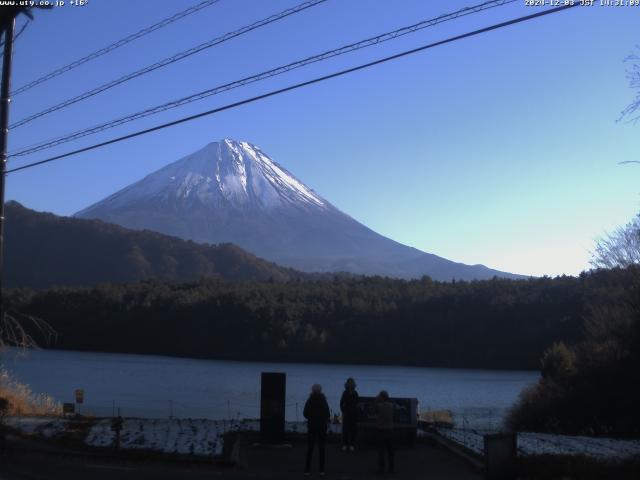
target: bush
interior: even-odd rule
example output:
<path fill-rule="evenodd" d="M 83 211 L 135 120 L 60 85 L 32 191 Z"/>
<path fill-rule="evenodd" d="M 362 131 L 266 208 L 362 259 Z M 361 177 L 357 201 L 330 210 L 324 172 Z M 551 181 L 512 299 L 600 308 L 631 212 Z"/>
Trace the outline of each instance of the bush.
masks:
<path fill-rule="evenodd" d="M 8 371 L 4 369 L 0 369 L 0 409 L 2 409 L 2 415 L 59 415 L 61 412 L 61 405 L 51 396 L 44 394 L 34 394 L 28 386 L 14 379 Z M 4 409 L 1 408 L 4 403 Z"/>
<path fill-rule="evenodd" d="M 613 294 L 608 302 L 592 308 L 585 322 L 585 340 L 571 347 L 558 342 L 546 351 L 542 360 L 542 377 L 537 384 L 522 393 L 517 403 L 507 417 L 507 427 L 513 430 L 543 431 L 560 433 L 594 435 L 637 436 L 640 432 L 640 391 L 637 387 L 640 381 L 640 268 L 630 267 L 625 270 L 633 275 L 623 288 L 612 290 Z"/>
<path fill-rule="evenodd" d="M 565 393 L 561 386 L 550 380 L 541 379 L 538 383 L 525 389 L 520 395 L 518 400 L 507 416 L 506 421 L 506 427 L 511 431 L 532 431 L 559 432 L 561 428 L 563 412 L 562 404 Z"/>
<path fill-rule="evenodd" d="M 563 379 L 575 374 L 575 365 L 576 357 L 575 353 L 571 350 L 562 342 L 556 342 L 543 354 L 542 365 L 542 377 L 546 379 Z"/>

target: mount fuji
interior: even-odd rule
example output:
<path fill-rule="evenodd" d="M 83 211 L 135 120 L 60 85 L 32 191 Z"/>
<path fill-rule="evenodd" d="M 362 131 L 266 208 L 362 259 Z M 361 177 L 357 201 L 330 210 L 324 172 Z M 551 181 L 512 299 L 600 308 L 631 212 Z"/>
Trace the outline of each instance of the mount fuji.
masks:
<path fill-rule="evenodd" d="M 206 145 L 196 152 L 168 165 L 76 214 L 77 217 L 99 219 L 133 229 L 147 229 L 201 243 L 216 243 L 231 242 L 259 256 L 282 265 L 305 271 L 327 272 L 338 271 L 405 278 L 415 278 L 427 275 L 436 280 L 466 279 L 485 279 L 495 276 L 517 278 L 521 276 L 490 269 L 485 266 L 458 263 L 404 245 L 378 234 L 339 210 L 252 144 L 226 139 Z"/>

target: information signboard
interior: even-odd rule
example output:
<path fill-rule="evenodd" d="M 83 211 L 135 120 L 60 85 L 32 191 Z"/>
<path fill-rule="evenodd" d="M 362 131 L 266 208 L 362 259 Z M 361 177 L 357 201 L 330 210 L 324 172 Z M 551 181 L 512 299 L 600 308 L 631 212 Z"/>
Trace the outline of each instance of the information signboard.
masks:
<path fill-rule="evenodd" d="M 394 406 L 394 427 L 417 427 L 417 399 L 413 398 L 389 398 Z M 375 426 L 376 418 L 376 397 L 360 397 L 358 404 L 358 423 Z"/>
<path fill-rule="evenodd" d="M 393 435 L 396 441 L 403 443 L 410 444 L 414 444 L 417 434 L 417 399 L 413 398 L 389 398 L 394 407 L 393 422 Z M 376 417 L 376 397 L 360 397 L 358 404 L 357 423 L 358 421 L 358 435 L 362 441 L 369 442 L 375 441 Z"/>

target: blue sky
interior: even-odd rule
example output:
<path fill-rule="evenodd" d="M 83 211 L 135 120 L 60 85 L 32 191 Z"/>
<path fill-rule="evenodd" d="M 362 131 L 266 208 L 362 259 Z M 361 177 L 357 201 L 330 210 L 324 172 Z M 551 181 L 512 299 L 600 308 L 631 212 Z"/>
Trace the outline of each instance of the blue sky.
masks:
<path fill-rule="evenodd" d="M 7 196 L 31 208 L 69 215 L 212 141 L 227 137 L 254 143 L 340 209 L 380 233 L 401 242 L 453 260 L 532 275 L 576 274 L 586 268 L 595 237 L 629 220 L 638 211 L 640 167 L 617 162 L 640 159 L 640 124 L 616 122 L 621 110 L 634 99 L 625 76 L 624 58 L 640 43 L 640 7 L 595 7 L 574 9 L 432 49 L 403 59 L 139 138 L 7 177 Z M 76 130 L 352 42 L 471 5 L 481 1 L 359 0 L 330 0 L 322 4 L 186 59 L 10 132 L 10 150 Z M 300 3 L 292 0 L 221 0 L 216 4 L 12 99 L 12 122 L 146 65 Z M 183 9 L 198 1 L 90 0 L 85 7 L 68 6 L 40 13 L 15 44 L 13 87 L 18 86 Z M 457 20 L 177 109 L 61 147 L 9 162 L 11 167 L 224 104 L 538 10 L 522 1 Z"/>

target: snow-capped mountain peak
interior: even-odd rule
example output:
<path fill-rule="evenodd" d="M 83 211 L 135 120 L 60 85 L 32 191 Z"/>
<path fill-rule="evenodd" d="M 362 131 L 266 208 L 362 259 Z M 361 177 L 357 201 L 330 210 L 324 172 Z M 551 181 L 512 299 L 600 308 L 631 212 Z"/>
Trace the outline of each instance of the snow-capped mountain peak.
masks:
<path fill-rule="evenodd" d="M 244 141 L 236 141 L 228 138 L 207 145 L 203 148 L 151 174 L 139 181 L 85 210 L 81 211 L 79 216 L 102 205 L 116 208 L 145 199 L 154 199 L 160 202 L 215 205 L 223 205 L 237 209 L 270 209 L 279 207 L 302 206 L 324 209 L 329 207 L 329 203 L 254 145 Z"/>

